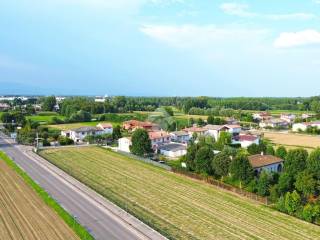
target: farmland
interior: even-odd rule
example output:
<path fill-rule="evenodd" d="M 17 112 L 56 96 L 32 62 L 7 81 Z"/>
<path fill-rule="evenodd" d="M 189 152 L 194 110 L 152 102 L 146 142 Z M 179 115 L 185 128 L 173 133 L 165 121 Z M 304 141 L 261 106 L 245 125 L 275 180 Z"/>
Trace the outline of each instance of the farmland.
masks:
<path fill-rule="evenodd" d="M 244 198 L 239 197 L 225 191 L 201 182 L 187 178 L 121 155 L 96 147 L 85 147 L 83 148 L 70 148 L 43 150 L 40 154 L 59 167 L 131 213 L 138 217 L 172 239 L 259 239 L 263 240 L 280 239 L 298 240 L 303 239 L 320 239 L 320 227 L 304 222 L 292 217 L 288 216 Z"/>
<path fill-rule="evenodd" d="M 25 239 L 45 240 L 46 239 L 59 240 L 79 239 L 76 235 L 58 215 L 53 210 L 48 207 L 32 188 L 28 186 L 18 174 L 7 165 L 4 161 L 0 160 L 0 239 L 12 240 Z"/>
<path fill-rule="evenodd" d="M 26 118 L 39 123 L 42 124 L 47 124 L 53 121 L 51 120 L 55 117 L 61 120 L 64 120 L 65 118 L 64 116 L 58 115 L 33 115 L 31 116 L 27 116 Z"/>
<path fill-rule="evenodd" d="M 316 136 L 307 135 L 301 134 L 286 133 L 276 132 L 264 132 L 264 137 L 269 140 L 276 145 L 282 145 L 290 148 L 295 147 L 302 147 L 306 148 L 310 150 L 315 148 L 320 147 L 320 137 Z"/>

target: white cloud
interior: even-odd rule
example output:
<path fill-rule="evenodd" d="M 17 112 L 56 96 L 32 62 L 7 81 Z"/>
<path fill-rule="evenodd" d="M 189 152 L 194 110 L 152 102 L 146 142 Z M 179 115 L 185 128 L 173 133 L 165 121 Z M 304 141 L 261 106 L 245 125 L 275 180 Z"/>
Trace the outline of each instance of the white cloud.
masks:
<path fill-rule="evenodd" d="M 288 48 L 305 46 L 310 45 L 320 44 L 320 32 L 315 30 L 309 29 L 310 30 L 306 30 L 297 32 L 285 32 L 281 33 L 279 37 L 274 41 L 274 46 L 278 48 Z"/>
<path fill-rule="evenodd" d="M 251 18 L 261 18 L 271 20 L 287 20 L 294 19 L 303 20 L 307 20 L 316 18 L 317 17 L 313 14 L 307 13 L 299 13 L 279 14 L 264 14 L 250 11 L 249 9 L 249 5 L 245 4 L 233 3 L 224 3 L 220 5 L 220 8 L 227 14 L 240 17 Z"/>
<path fill-rule="evenodd" d="M 222 46 L 230 45 L 236 46 L 245 44 L 249 45 L 253 42 L 261 40 L 267 35 L 268 31 L 263 29 L 248 29 L 237 26 L 218 27 L 214 25 L 195 25 L 192 24 L 188 25 L 146 25 L 140 28 L 140 31 L 152 38 L 165 43 L 171 46 L 179 48 L 210 48 L 212 47 L 216 49 Z"/>

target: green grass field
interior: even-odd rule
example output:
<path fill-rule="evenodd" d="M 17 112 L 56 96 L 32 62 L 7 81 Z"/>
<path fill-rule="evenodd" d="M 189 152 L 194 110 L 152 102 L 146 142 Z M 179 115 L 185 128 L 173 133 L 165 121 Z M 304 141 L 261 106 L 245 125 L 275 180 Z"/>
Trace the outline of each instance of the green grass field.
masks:
<path fill-rule="evenodd" d="M 64 116 L 58 115 L 34 115 L 32 116 L 27 116 L 26 118 L 36 122 L 38 122 L 42 124 L 49 124 L 55 116 L 56 117 L 60 119 L 63 120 L 66 118 Z"/>
<path fill-rule="evenodd" d="M 150 165 L 123 156 L 98 147 L 83 147 L 77 148 L 53 149 L 41 151 L 40 154 L 59 167 L 121 207 L 127 210 L 171 239 L 227 239 L 294 240 L 320 239 L 320 227 L 302 221 L 251 201 L 202 182 L 178 175 Z"/>

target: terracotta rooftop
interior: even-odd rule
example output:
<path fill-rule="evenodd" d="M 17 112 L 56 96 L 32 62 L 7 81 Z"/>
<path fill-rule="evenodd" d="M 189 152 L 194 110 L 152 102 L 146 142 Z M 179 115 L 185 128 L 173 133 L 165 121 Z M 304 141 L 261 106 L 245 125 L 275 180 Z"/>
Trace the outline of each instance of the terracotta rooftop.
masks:
<path fill-rule="evenodd" d="M 170 137 L 170 136 L 167 132 L 163 131 L 154 131 L 147 133 L 149 134 L 149 138 L 152 140 L 162 138 Z"/>
<path fill-rule="evenodd" d="M 191 128 L 187 128 L 183 129 L 183 131 L 188 132 L 205 132 L 206 130 L 206 129 L 198 127 L 189 127 Z"/>
<path fill-rule="evenodd" d="M 274 164 L 279 163 L 283 163 L 281 162 L 285 161 L 275 156 L 269 155 L 263 155 L 257 154 L 259 155 L 253 155 L 248 157 L 249 161 L 253 168 L 258 168 Z"/>

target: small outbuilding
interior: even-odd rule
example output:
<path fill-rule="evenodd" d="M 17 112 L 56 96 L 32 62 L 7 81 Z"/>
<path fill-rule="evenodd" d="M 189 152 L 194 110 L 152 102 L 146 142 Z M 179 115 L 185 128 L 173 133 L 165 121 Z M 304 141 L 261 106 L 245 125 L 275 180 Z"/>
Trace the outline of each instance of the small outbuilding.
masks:
<path fill-rule="evenodd" d="M 256 174 L 258 174 L 263 171 L 272 172 L 281 172 L 283 168 L 283 164 L 284 160 L 278 157 L 272 155 L 256 154 L 258 155 L 253 155 L 248 157 L 249 161 L 253 168 Z"/>
<path fill-rule="evenodd" d="M 172 158 L 178 158 L 187 154 L 187 146 L 183 144 L 175 143 L 168 143 L 170 144 L 165 144 L 160 146 L 159 148 L 160 154 L 161 154 L 167 157 Z"/>

